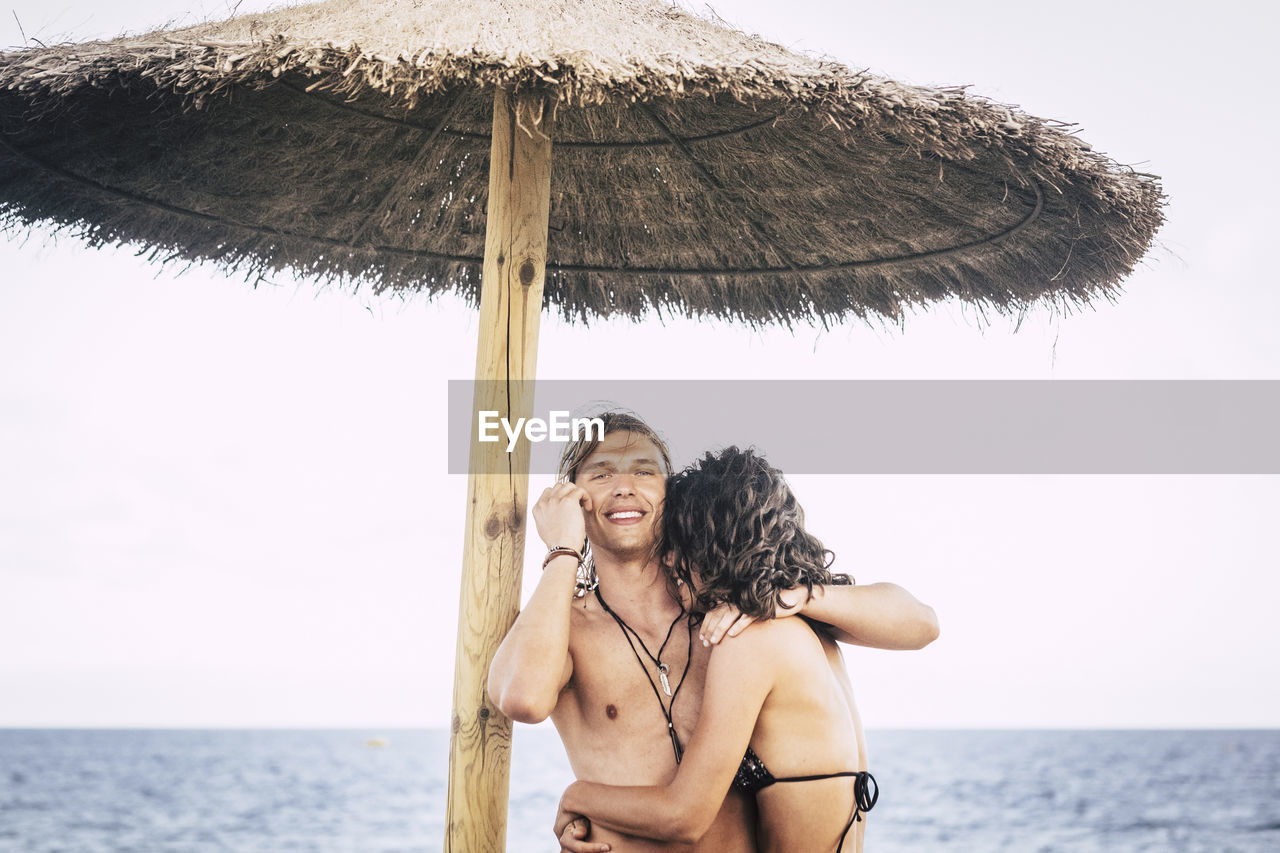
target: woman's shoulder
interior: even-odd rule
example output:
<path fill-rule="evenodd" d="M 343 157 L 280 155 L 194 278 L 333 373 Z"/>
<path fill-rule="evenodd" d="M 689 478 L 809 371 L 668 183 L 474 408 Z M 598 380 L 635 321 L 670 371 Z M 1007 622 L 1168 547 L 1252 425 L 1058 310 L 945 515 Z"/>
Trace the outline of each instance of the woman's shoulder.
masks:
<path fill-rule="evenodd" d="M 787 617 L 758 621 L 751 624 L 736 637 L 726 639 L 719 645 L 723 650 L 734 649 L 731 654 L 749 654 L 759 657 L 777 657 L 785 660 L 790 659 L 800 650 L 822 651 L 821 642 L 814 630 L 801 618 Z"/>

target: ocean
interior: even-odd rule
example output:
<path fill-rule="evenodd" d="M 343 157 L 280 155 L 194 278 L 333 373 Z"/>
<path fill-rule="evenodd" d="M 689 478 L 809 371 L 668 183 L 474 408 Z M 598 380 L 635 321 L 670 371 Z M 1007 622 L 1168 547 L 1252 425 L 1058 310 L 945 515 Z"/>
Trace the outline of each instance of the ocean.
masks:
<path fill-rule="evenodd" d="M 442 849 L 448 734 L 445 730 L 339 731 L 291 730 L 12 730 L 0 730 L 0 851 L 25 853 L 139 851 L 280 853 L 284 851 L 423 852 Z M 867 853 L 1125 853 L 1132 850 L 1189 853 L 1273 853 L 1280 850 L 1280 730 L 1198 731 L 874 731 L 868 732 L 872 764 L 883 793 L 868 823 Z M 557 851 L 550 827 L 560 793 L 572 777 L 554 730 L 516 728 L 507 849 L 511 853 Z M 370 738 L 383 738 L 385 746 L 368 746 Z"/>

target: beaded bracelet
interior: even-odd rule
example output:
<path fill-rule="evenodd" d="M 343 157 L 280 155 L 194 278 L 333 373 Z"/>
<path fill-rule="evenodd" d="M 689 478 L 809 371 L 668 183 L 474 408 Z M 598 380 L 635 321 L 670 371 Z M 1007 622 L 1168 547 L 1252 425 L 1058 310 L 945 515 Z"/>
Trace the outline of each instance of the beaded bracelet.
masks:
<path fill-rule="evenodd" d="M 564 555 L 574 556 L 580 566 L 583 562 L 583 558 L 580 552 L 576 549 L 565 546 L 554 546 L 548 550 L 542 564 L 542 569 L 545 570 L 552 560 L 559 556 Z"/>
<path fill-rule="evenodd" d="M 566 546 L 554 546 L 548 550 L 542 565 L 543 571 L 555 557 L 563 555 L 574 556 L 577 560 L 575 584 L 573 598 L 580 599 L 595 588 L 599 584 L 594 572 L 594 566 L 587 565 L 580 551 Z"/>

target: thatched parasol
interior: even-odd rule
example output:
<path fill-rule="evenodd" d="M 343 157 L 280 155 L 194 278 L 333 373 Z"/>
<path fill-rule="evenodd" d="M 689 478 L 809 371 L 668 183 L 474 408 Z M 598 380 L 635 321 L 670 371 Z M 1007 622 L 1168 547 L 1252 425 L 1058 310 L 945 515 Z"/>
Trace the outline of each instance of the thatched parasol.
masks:
<path fill-rule="evenodd" d="M 21 51 L 0 56 L 0 226 L 50 223 L 95 244 L 140 244 L 160 261 L 212 260 L 253 277 L 283 269 L 378 290 L 458 292 L 481 308 L 477 378 L 532 379 L 542 299 L 570 319 L 657 312 L 728 317 L 753 323 L 880 318 L 898 322 L 909 306 L 952 296 L 1005 312 L 1042 300 L 1065 306 L 1109 295 L 1147 249 L 1162 218 L 1159 183 L 1098 155 L 1064 127 L 953 89 L 914 88 L 796 53 L 655 0 L 472 0 L 345 0 L 118 40 Z M 519 603 L 528 449 L 508 457 L 498 445 L 474 443 L 455 697 L 447 846 L 470 851 L 503 846 L 510 724 L 484 699 L 484 672 Z M 517 417 L 529 414 L 532 400 L 501 395 L 475 402 Z"/>

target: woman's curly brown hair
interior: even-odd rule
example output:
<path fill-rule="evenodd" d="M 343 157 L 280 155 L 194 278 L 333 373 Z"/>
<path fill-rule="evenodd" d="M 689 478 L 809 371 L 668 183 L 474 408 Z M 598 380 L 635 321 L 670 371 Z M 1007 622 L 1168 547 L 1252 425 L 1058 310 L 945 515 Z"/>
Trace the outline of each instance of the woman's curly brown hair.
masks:
<path fill-rule="evenodd" d="M 804 529 L 803 511 L 780 472 L 754 451 L 730 447 L 716 455 L 711 453 L 668 480 L 663 515 L 662 549 L 673 575 L 694 590 L 694 609 L 706 612 L 723 602 L 758 620 L 772 618 L 778 609 L 780 591 L 803 585 L 811 592 L 814 585 L 853 584 L 853 578 L 828 571 L 835 555 Z"/>

